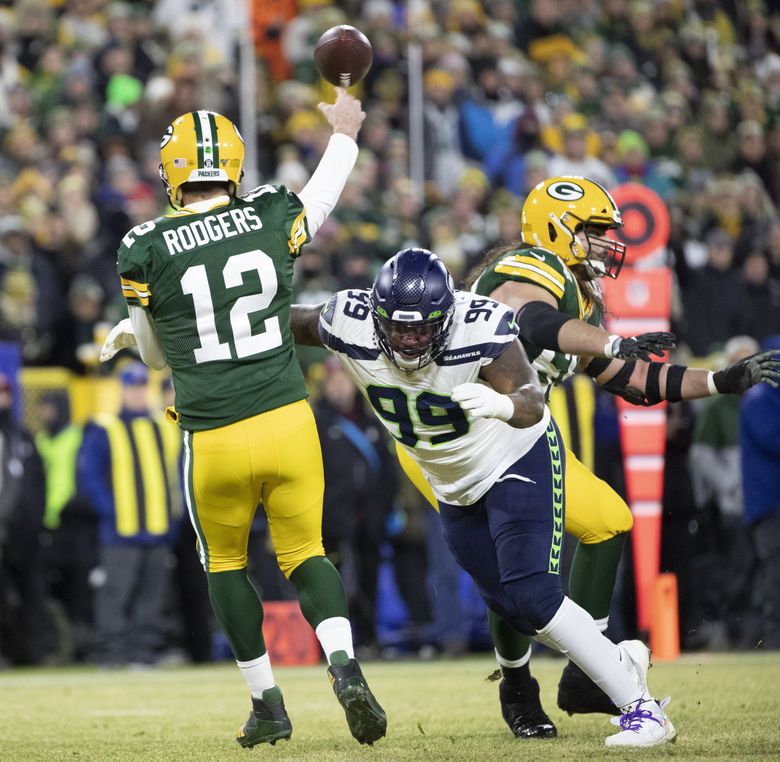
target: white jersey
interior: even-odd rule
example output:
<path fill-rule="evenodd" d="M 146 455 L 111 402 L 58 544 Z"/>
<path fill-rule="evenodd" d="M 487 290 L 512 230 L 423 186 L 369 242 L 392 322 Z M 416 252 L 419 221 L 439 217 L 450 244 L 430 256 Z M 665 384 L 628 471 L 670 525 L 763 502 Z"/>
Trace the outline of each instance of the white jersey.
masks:
<path fill-rule="evenodd" d="M 492 299 L 456 291 L 455 310 L 446 349 L 439 358 L 422 369 L 410 372 L 397 368 L 379 348 L 369 307 L 369 290 L 349 290 L 336 293 L 321 311 L 319 333 L 324 345 L 337 354 L 345 368 L 392 436 L 400 442 L 420 466 L 439 500 L 450 504 L 469 505 L 476 503 L 511 465 L 525 454 L 544 433 L 550 420 L 547 408 L 541 421 L 532 427 L 519 429 L 499 420 L 481 418 L 469 421 L 460 406 L 450 396 L 453 388 L 463 383 L 478 382 L 480 369 L 489 364 L 517 340 L 517 330 L 512 310 Z"/>

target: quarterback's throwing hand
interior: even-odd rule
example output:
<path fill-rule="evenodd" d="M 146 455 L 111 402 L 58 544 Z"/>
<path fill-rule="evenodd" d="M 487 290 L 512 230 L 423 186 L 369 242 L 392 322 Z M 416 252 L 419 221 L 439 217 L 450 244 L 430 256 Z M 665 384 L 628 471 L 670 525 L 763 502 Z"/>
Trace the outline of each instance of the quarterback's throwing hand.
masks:
<path fill-rule="evenodd" d="M 115 356 L 119 351 L 123 349 L 137 346 L 130 319 L 125 318 L 112 328 L 106 338 L 101 349 L 100 356 L 100 362 L 106 362 Z"/>
<path fill-rule="evenodd" d="M 676 335 L 666 332 L 649 332 L 633 337 L 623 337 L 616 335 L 610 335 L 607 343 L 604 348 L 604 356 L 609 359 L 636 360 L 651 361 L 651 355 L 662 356 L 666 350 L 674 348 L 676 344 Z"/>
<path fill-rule="evenodd" d="M 366 115 L 362 109 L 360 101 L 353 97 L 344 88 L 336 87 L 336 101 L 332 104 L 322 102 L 318 104 L 318 108 L 331 126 L 334 133 L 343 133 L 355 140 Z"/>
<path fill-rule="evenodd" d="M 468 419 L 483 418 L 495 418 L 506 421 L 510 420 L 514 415 L 515 410 L 513 401 L 506 395 L 497 392 L 491 388 L 482 384 L 474 383 L 466 383 L 455 386 L 450 397 L 466 412 Z"/>
<path fill-rule="evenodd" d="M 776 388 L 780 385 L 780 350 L 769 350 L 752 355 L 737 362 L 713 374 L 712 380 L 718 392 L 738 394 L 761 382 L 765 382 Z"/>

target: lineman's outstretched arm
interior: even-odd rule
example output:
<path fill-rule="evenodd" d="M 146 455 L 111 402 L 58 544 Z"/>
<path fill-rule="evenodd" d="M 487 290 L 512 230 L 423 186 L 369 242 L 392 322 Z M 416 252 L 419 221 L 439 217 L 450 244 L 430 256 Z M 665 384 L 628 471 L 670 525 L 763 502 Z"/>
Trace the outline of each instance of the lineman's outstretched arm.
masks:
<path fill-rule="evenodd" d="M 291 330 L 296 344 L 319 347 L 324 346 L 318 330 L 320 314 L 324 305 L 305 305 L 293 304 L 291 308 Z"/>
<path fill-rule="evenodd" d="M 323 156 L 308 182 L 298 195 L 305 207 L 310 235 L 313 237 L 329 215 L 339 198 L 357 158 L 358 148 L 355 141 L 365 115 L 362 110 L 360 102 L 341 88 L 336 88 L 337 94 L 336 101 L 332 104 L 320 103 L 318 107 L 334 130 Z"/>
<path fill-rule="evenodd" d="M 662 356 L 665 350 L 675 346 L 676 340 L 673 334 L 662 332 L 651 332 L 628 338 L 609 333 L 604 329 L 570 317 L 559 311 L 557 302 L 549 291 L 533 284 L 514 281 L 507 281 L 490 293 L 491 297 L 510 306 L 516 313 L 521 336 L 536 346 L 573 355 L 611 358 L 651 360 L 651 355 Z"/>
<path fill-rule="evenodd" d="M 498 418 L 517 428 L 523 428 L 535 425 L 542 419 L 544 412 L 544 396 L 539 386 L 536 373 L 532 368 L 519 342 L 515 340 L 498 358 L 481 369 L 480 375 L 489 385 L 474 383 L 460 384 L 453 389 L 452 399 L 460 404 L 470 418 Z"/>
<path fill-rule="evenodd" d="M 723 393 L 738 394 L 763 381 L 775 387 L 780 383 L 780 350 L 771 350 L 752 355 L 716 372 L 657 362 L 609 360 L 594 357 L 585 368 L 585 372 L 592 376 L 603 388 L 637 405 L 652 405 L 664 400 L 673 402 L 700 398 Z"/>

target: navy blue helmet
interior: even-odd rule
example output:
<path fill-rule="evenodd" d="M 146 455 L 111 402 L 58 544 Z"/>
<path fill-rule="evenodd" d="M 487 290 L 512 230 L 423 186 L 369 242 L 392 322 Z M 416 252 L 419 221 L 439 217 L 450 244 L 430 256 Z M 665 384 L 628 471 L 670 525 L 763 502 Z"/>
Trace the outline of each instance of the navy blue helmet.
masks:
<path fill-rule="evenodd" d="M 398 252 L 382 266 L 373 284 L 371 296 L 371 311 L 380 348 L 396 366 L 408 371 L 419 370 L 435 360 L 445 349 L 454 310 L 455 297 L 452 278 L 446 267 L 436 255 L 426 249 L 410 248 Z"/>

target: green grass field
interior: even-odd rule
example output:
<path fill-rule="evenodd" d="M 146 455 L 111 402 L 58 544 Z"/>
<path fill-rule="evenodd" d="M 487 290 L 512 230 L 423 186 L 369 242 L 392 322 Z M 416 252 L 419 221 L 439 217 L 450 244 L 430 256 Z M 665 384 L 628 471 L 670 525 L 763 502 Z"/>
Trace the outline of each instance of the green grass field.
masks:
<path fill-rule="evenodd" d="M 291 741 L 244 750 L 232 739 L 235 730 L 247 716 L 249 705 L 245 687 L 236 668 L 230 665 L 173 668 L 136 672 L 76 668 L 15 670 L 0 673 L 0 760 L 142 760 L 146 762 L 177 760 L 310 760 L 320 762 L 343 760 L 469 760 L 563 760 L 651 758 L 768 760 L 780 758 L 780 654 L 687 655 L 675 663 L 658 663 L 650 671 L 650 684 L 656 696 L 673 695 L 669 713 L 679 731 L 676 744 L 631 754 L 605 751 L 604 738 L 614 730 L 604 715 L 568 717 L 555 708 L 555 690 L 563 661 L 551 658 L 535 658 L 534 672 L 542 685 L 544 704 L 560 731 L 558 740 L 526 742 L 514 740 L 500 717 L 496 684 L 485 679 L 496 667 L 490 655 L 454 660 L 367 663 L 363 669 L 389 716 L 388 736 L 373 747 L 362 747 L 352 740 L 322 667 L 275 669 L 294 728 Z"/>

